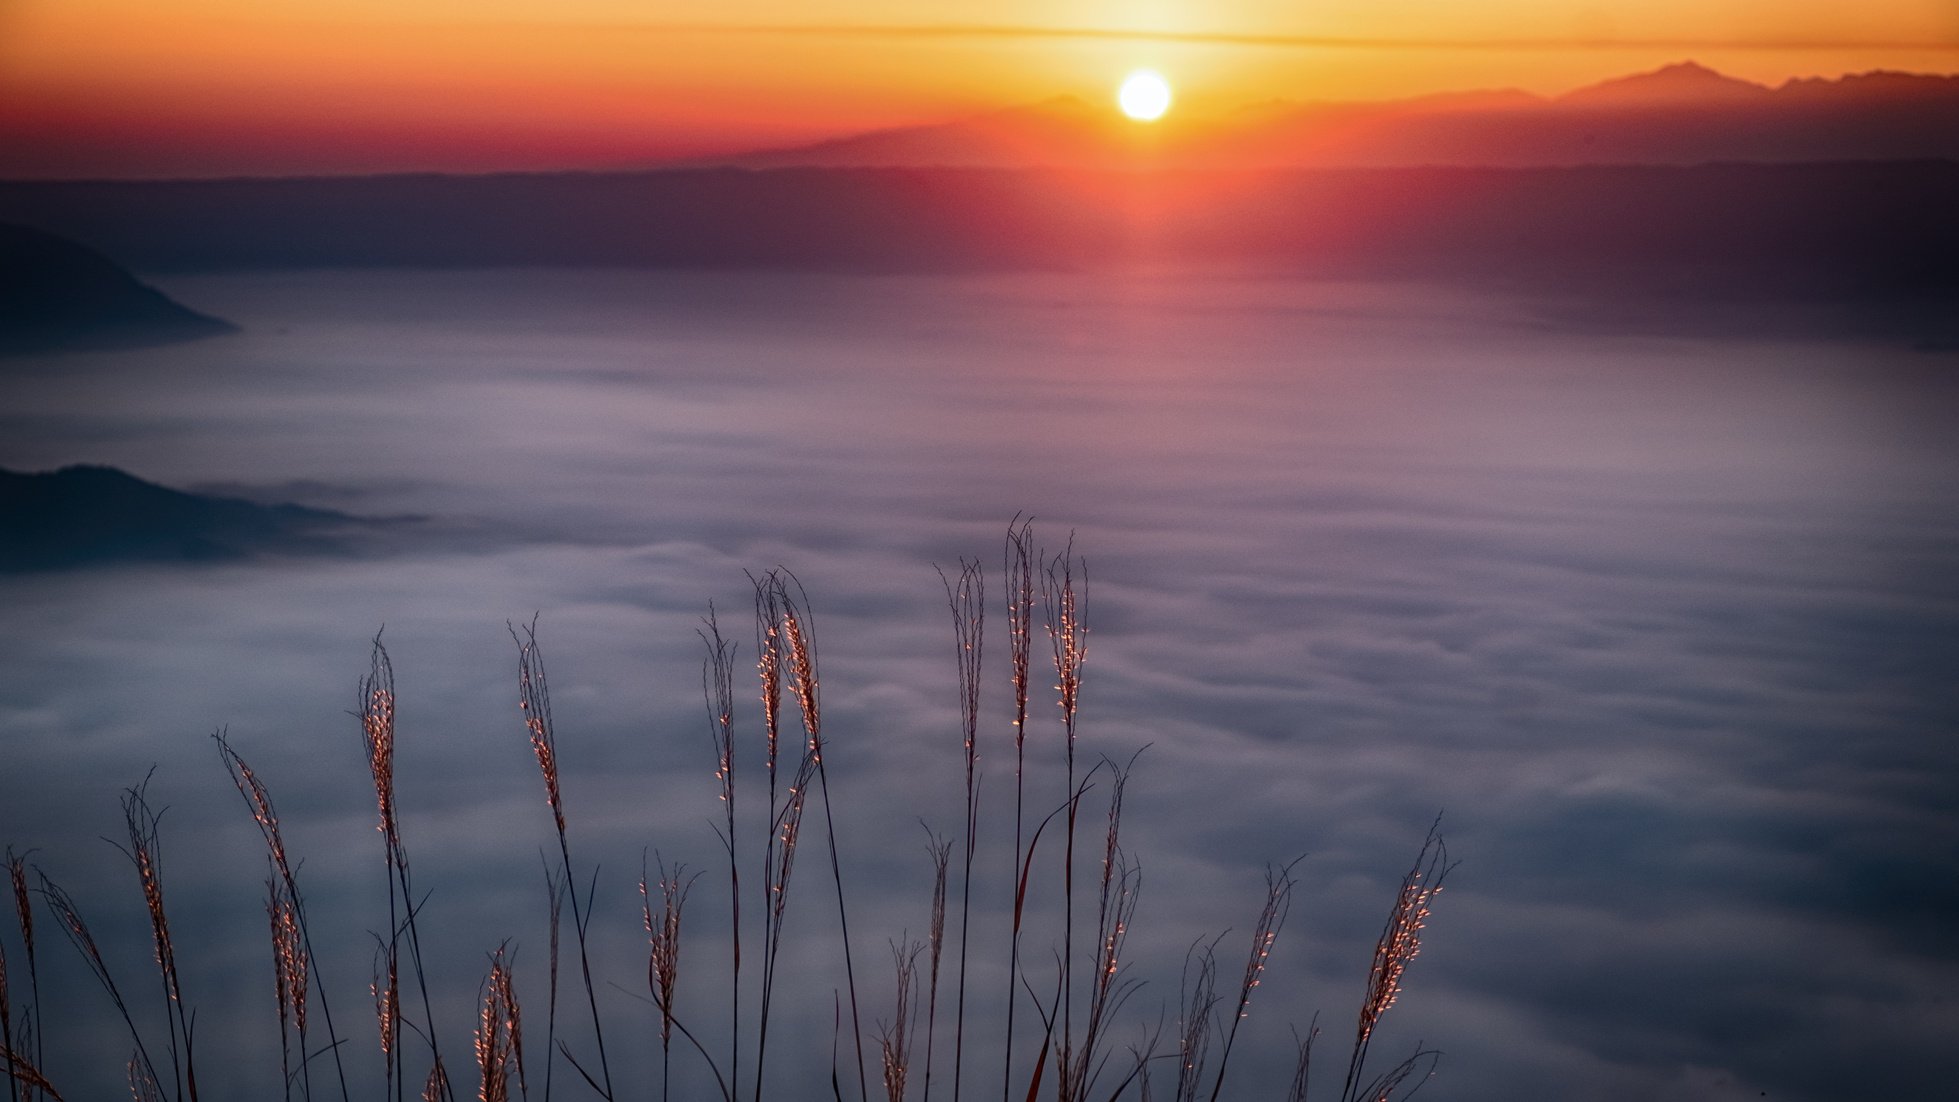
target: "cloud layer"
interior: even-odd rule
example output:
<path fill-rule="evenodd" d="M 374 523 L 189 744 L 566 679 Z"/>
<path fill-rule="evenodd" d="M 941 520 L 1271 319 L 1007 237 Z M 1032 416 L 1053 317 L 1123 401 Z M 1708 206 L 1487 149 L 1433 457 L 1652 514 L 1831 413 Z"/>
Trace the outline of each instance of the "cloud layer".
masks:
<path fill-rule="evenodd" d="M 239 1096 L 275 1090 L 255 837 L 205 738 L 220 725 L 273 786 L 304 864 L 333 997 L 367 1075 L 366 967 L 382 896 L 370 796 L 349 707 L 378 629 L 400 675 L 404 830 L 443 942 L 433 977 L 457 1041 L 489 948 L 517 938 L 520 998 L 542 998 L 545 945 L 537 851 L 551 828 L 515 705 L 510 620 L 541 612 L 577 859 L 601 874 L 597 950 L 625 989 L 644 968 L 634 883 L 644 847 L 708 870 L 690 907 L 684 997 L 718 1023 L 726 900 L 694 628 L 712 600 L 731 636 L 748 641 L 746 569 L 794 568 L 816 608 L 833 788 L 859 964 L 926 925 L 924 831 L 956 831 L 960 796 L 951 640 L 935 564 L 998 559 L 1006 518 L 1026 509 L 1050 553 L 1072 536 L 1090 568 L 1082 765 L 1146 750 L 1131 781 L 1125 843 L 1146 873 L 1134 946 L 1140 1027 L 1169 1004 L 1190 939 L 1220 932 L 1227 976 L 1258 902 L 1264 863 L 1300 857 L 1301 894 L 1234 1060 L 1231 1087 L 1258 1098 L 1290 1071 L 1286 1022 L 1320 1021 L 1339 1054 L 1394 885 L 1438 809 L 1460 860 L 1379 1051 L 1437 1047 L 1452 1098 L 1836 1098 L 1881 1090 L 1920 1095 L 1949 1077 L 1953 846 L 1952 658 L 1959 635 L 1959 521 L 1949 507 L 1954 393 L 1920 352 L 1751 338 L 1718 341 L 1547 326 L 1529 304 L 1425 289 L 1170 279 L 908 279 L 483 272 L 293 274 L 175 280 L 168 290 L 246 325 L 227 342 L 25 366 L 9 378 L 8 466 L 107 461 L 172 485 L 256 483 L 354 512 L 444 517 L 448 535 L 381 558 L 82 573 L 1 583 L 13 626 L 0 650 L 9 764 L 0 788 L 0 833 L 77 891 L 136 986 L 145 952 L 126 868 L 96 837 L 113 828 L 115 790 L 158 762 L 173 902 L 201 1033 Z M 981 748 L 986 815 L 975 912 L 976 1088 L 993 1089 L 1013 784 L 996 578 Z M 824 1067 L 839 966 L 823 849 L 812 840 L 801 865 L 777 1068 Z M 57 1013 L 102 1027 L 50 1035 L 49 1069 L 87 1093 L 91 1052 L 117 1051 L 104 1009 L 75 973 Z M 1059 728 L 1043 691 L 1030 745 L 1030 819 L 1061 802 Z M 607 987 L 607 1015 L 645 1036 L 650 1012 Z M 1038 963 L 1047 965 L 1057 898 L 1037 883 Z M 866 1019 L 889 1012 L 883 967 L 865 983 Z M 745 677 L 738 720 L 752 741 L 757 721 Z M 620 1060 L 650 1072 L 642 1043 Z"/>

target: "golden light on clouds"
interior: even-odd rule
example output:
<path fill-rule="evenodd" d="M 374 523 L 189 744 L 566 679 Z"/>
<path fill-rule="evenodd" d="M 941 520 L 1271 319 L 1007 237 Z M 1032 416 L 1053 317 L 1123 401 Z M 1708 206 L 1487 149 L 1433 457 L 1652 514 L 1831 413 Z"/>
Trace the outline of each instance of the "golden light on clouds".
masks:
<path fill-rule="evenodd" d="M 809 142 L 865 130 L 934 123 L 1069 96 L 1106 103 L 1113 76 L 1144 68 L 1176 75 L 1175 116 L 1182 126 L 1258 104 L 1388 100 L 1452 91 L 1517 88 L 1545 95 L 1689 59 L 1761 83 L 1882 68 L 1941 73 L 1959 69 L 1959 12 L 1949 0 L 1867 0 L 1852 10 L 1827 0 L 1502 0 L 1467 6 L 1447 0 L 1333 0 L 1307 8 L 1277 0 L 1073 0 L 1063 7 L 1032 0 L 809 0 L 730 0 L 711 15 L 674 0 L 173 0 L 0 0 L 0 174 L 118 172 L 114 151 L 135 143 L 206 163 L 206 151 L 231 148 L 238 156 L 205 166 L 209 172 L 402 168 L 610 165 Z"/>

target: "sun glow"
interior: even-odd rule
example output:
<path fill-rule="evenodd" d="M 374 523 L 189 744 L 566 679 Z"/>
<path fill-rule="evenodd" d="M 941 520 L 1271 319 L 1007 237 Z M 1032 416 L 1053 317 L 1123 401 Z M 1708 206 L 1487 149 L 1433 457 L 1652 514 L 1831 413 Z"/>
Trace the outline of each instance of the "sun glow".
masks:
<path fill-rule="evenodd" d="M 1172 90 L 1163 76 L 1153 70 L 1138 70 L 1128 75 L 1120 87 L 1117 98 L 1121 110 L 1129 118 L 1139 121 L 1154 121 L 1165 114 L 1172 102 Z"/>

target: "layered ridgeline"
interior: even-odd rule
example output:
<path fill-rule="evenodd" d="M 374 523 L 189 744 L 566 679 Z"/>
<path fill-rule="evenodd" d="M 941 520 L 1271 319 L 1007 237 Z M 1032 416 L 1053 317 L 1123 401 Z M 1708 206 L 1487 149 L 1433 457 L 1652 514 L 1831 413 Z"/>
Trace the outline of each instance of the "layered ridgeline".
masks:
<path fill-rule="evenodd" d="M 234 330 L 228 323 L 190 310 L 143 283 L 108 257 L 62 237 L 28 227 L 0 223 L 0 355 L 92 348 L 128 347 L 195 339 Z"/>
<path fill-rule="evenodd" d="M 883 130 L 805 146 L 720 159 L 717 163 L 746 167 L 825 166 L 1292 168 L 1453 166 L 1546 167 L 1584 165 L 1959 159 L 1959 77 L 1879 71 L 1833 79 L 1794 79 L 1774 88 L 1726 76 L 1690 61 L 1549 97 L 1512 89 L 1450 93 L 1386 102 L 1269 102 L 1208 119 L 1176 111 L 1150 126 L 1133 125 L 1100 106 L 1069 97 L 935 125 Z"/>

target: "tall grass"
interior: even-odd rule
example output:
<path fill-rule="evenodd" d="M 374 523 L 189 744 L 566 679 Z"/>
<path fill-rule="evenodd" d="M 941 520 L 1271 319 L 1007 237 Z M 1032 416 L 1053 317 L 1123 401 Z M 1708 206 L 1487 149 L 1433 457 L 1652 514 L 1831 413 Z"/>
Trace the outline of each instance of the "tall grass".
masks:
<path fill-rule="evenodd" d="M 712 1053 L 689 1024 L 692 997 L 682 984 L 684 907 L 699 875 L 659 859 L 638 881 L 652 1050 L 660 1065 L 658 1085 L 614 1078 L 599 987 L 627 988 L 594 950 L 600 876 L 572 860 L 559 738 L 535 622 L 516 627 L 518 714 L 543 786 L 557 853 L 545 861 L 548 972 L 542 1074 L 527 1062 L 512 939 L 489 948 L 465 1046 L 476 1066 L 467 1074 L 448 1065 L 424 950 L 452 952 L 448 939 L 422 938 L 427 896 L 416 895 L 395 788 L 397 731 L 394 668 L 377 635 L 356 710 L 386 867 L 385 932 L 374 933 L 374 1039 L 357 1045 L 335 1026 L 305 900 L 268 785 L 220 730 L 218 753 L 263 839 L 273 1012 L 284 1098 L 350 1094 L 348 1064 L 379 1068 L 385 1098 L 453 1102 L 459 1083 L 483 1102 L 571 1093 L 669 1097 L 675 1060 L 699 1061 L 724 1101 L 811 1098 L 822 1081 L 836 1102 L 872 1102 L 865 1033 L 881 1071 L 875 1082 L 885 1102 L 998 1086 L 1005 1102 L 1148 1102 L 1161 1090 L 1180 1102 L 1279 1097 L 1307 1102 L 1318 1022 L 1294 1035 L 1291 1079 L 1260 1084 L 1230 1071 L 1291 910 L 1299 861 L 1271 866 L 1245 934 L 1207 933 L 1189 939 L 1179 986 L 1149 1008 L 1130 944 L 1142 902 L 1143 868 L 1124 842 L 1127 784 L 1141 756 L 1077 758 L 1088 633 L 1086 571 L 1069 542 L 1053 556 L 1038 548 L 1030 522 L 1016 517 L 1003 542 L 1002 577 L 1007 628 L 1007 722 L 1014 780 L 1011 840 L 981 812 L 982 761 L 990 741 L 982 711 L 985 574 L 974 560 L 941 577 L 952 622 L 962 824 L 956 836 L 926 828 L 932 880 L 919 896 L 930 916 L 926 939 L 891 938 L 891 1013 L 863 1026 L 850 923 L 852 904 L 835 820 L 813 615 L 803 585 L 784 568 L 753 575 L 757 718 L 744 724 L 735 677 L 742 660 L 710 609 L 702 624 L 702 685 L 719 817 L 712 824 L 727 862 L 726 957 L 688 964 L 689 984 L 722 985 L 726 1044 Z M 137 1015 L 72 896 L 10 849 L 6 860 L 22 956 L 10 959 L 0 941 L 0 1058 L 11 1102 L 61 1100 L 46 1062 L 34 920 L 38 910 L 60 927 L 125 1027 L 132 1098 L 198 1102 L 196 1034 L 164 905 L 161 820 L 145 781 L 124 791 L 125 856 L 135 866 L 163 1013 Z M 825 992 L 783 988 L 791 913 L 793 874 L 812 795 L 821 801 L 844 984 L 833 991 L 832 1068 L 800 1068 L 801 1092 L 781 1090 L 791 1071 L 770 1072 L 771 1027 L 785 997 L 809 1004 Z M 1424 1048 L 1380 1071 L 1369 1064 L 1382 1021 L 1401 995 L 1434 902 L 1452 866 L 1437 820 L 1400 883 L 1374 950 L 1339 1095 L 1340 1102 L 1396 1102 L 1432 1073 L 1438 1054 Z M 1036 633 L 1046 638 L 1060 739 L 1058 776 L 1028 771 L 1028 746 Z M 567 900 L 586 1020 L 576 1038 L 558 1036 L 562 910 Z M 1010 861 L 1009 898 L 989 902 L 974 870 L 993 861 L 989 845 Z M 1009 927 L 1006 943 L 990 951 L 974 935 L 976 914 L 992 911 Z M 1007 991 L 970 983 L 973 954 L 1006 971 Z M 762 773 L 737 777 L 738 744 L 753 737 Z M 955 854 L 959 897 L 956 962 L 947 957 Z M 981 1036 L 1000 1053 L 967 1071 L 965 1047 Z M 939 1029 L 942 967 L 949 969 L 950 1030 Z M 1225 972 L 1218 951 L 1243 945 L 1243 965 Z M 783 738 L 785 704 L 801 728 L 801 740 Z M 25 1001 L 17 978 L 9 959 L 26 962 Z M 331 1055 L 333 1086 L 316 1066 Z M 561 1058 L 577 1077 L 553 1076 Z M 1030 892 L 1053 902 L 1032 910 Z M 858 746 L 837 744 L 847 763 Z"/>
<path fill-rule="evenodd" d="M 219 730 L 213 737 L 225 768 L 247 805 L 267 847 L 267 911 L 272 939 L 276 998 L 280 1023 L 281 1071 L 285 1097 L 290 1098 L 296 1074 L 308 1102 L 313 1097 L 308 1021 L 311 1001 L 318 1001 L 343 1102 L 349 1098 L 340 1041 L 333 1019 L 325 984 L 313 984 L 317 959 L 312 945 L 303 900 L 286 847 L 277 810 L 268 789 L 229 741 L 225 730 Z M 299 1069 L 292 1070 L 287 1031 L 289 1025 L 296 1035 L 299 1049 Z"/>
<path fill-rule="evenodd" d="M 956 989 L 953 1100 L 958 1102 L 962 1080 L 969 938 L 972 895 L 972 873 L 978 833 L 978 735 L 984 631 L 984 573 L 977 559 L 962 560 L 956 584 L 940 571 L 951 615 L 961 723 L 964 794 L 963 847 L 958 972 Z"/>
<path fill-rule="evenodd" d="M 1076 957 L 1074 910 L 1075 841 L 1078 812 L 1085 789 L 1076 782 L 1077 725 L 1083 668 L 1087 652 L 1087 632 L 1082 617 L 1086 594 L 1086 571 L 1082 568 L 1079 589 L 1077 583 L 1078 564 L 1074 556 L 1071 537 L 1066 550 L 1046 562 L 1042 575 L 1042 598 L 1046 611 L 1046 626 L 1056 679 L 1055 689 L 1065 740 L 1066 789 L 1064 855 L 1062 870 L 1064 919 L 1060 950 L 1058 1059 L 1061 1089 L 1057 1102 L 1078 1102 L 1069 1091 L 1074 1084 L 1069 1071 L 1076 1058 L 1076 1035 L 1072 1024 L 1075 993 L 1073 970 Z"/>
<path fill-rule="evenodd" d="M 28 1000 L 18 1017 L 17 1025 L 6 983 L 4 946 L 0 944 L 0 1043 L 11 1097 L 30 1102 L 50 1089 L 34 1066 L 45 1062 L 40 1014 L 40 988 L 33 913 L 28 884 L 25 856 L 8 847 L 5 855 L 9 884 L 28 975 Z"/>
<path fill-rule="evenodd" d="M 401 988 L 402 948 L 406 945 L 410 972 L 420 994 L 423 1016 L 418 1032 L 429 1051 L 431 1065 L 422 1096 L 451 1102 L 449 1082 L 442 1056 L 426 977 L 418 917 L 422 904 L 413 891 L 410 861 L 401 831 L 395 790 L 396 696 L 392 662 L 377 633 L 371 644 L 369 673 L 359 683 L 357 713 L 377 801 L 378 831 L 384 839 L 389 900 L 388 935 L 377 938 L 377 952 L 384 962 L 372 985 L 384 1064 L 384 1074 L 397 1102 L 403 1097 L 407 1081 L 402 1066 L 401 1029 L 404 1021 Z"/>
<path fill-rule="evenodd" d="M 542 652 L 539 646 L 534 618 L 521 637 L 514 625 L 506 625 L 518 648 L 518 678 L 519 706 L 546 791 L 547 804 L 551 811 L 561 860 L 561 880 L 571 904 L 574 933 L 597 1053 L 598 1073 L 597 1078 L 561 1043 L 567 1062 L 608 1102 L 615 1097 L 589 957 L 588 934 L 595 883 L 587 889 L 582 902 L 572 860 L 557 757 L 556 737 Z"/>
<path fill-rule="evenodd" d="M 661 1059 L 661 1102 L 670 1096 L 671 1037 L 677 1023 L 675 1005 L 678 983 L 681 932 L 685 902 L 697 876 L 687 877 L 684 864 L 677 864 L 670 873 L 662 859 L 656 888 L 650 888 L 644 864 L 639 884 L 644 924 L 649 940 L 648 961 L 648 987 L 658 1012 Z M 661 900 L 657 917 L 652 900 L 655 889 Z"/>
<path fill-rule="evenodd" d="M 933 869 L 933 883 L 929 913 L 928 938 L 928 978 L 926 1052 L 923 1096 L 924 1102 L 929 1102 L 932 1085 L 932 1071 L 936 1032 L 936 1016 L 940 968 L 944 944 L 949 865 L 953 842 L 935 835 L 927 825 L 928 853 Z"/>
<path fill-rule="evenodd" d="M 474 1037 L 474 1051 L 480 1075 L 478 1097 L 483 1102 L 509 1102 L 509 1078 L 514 1070 L 521 1095 L 528 1096 L 528 1087 L 523 1056 L 521 1014 L 508 959 L 508 942 L 500 945 L 491 953 L 489 973 L 483 985 L 477 1026 Z"/>
<path fill-rule="evenodd" d="M 1017 515 L 1009 524 L 1003 554 L 1002 574 L 1008 620 L 1009 671 L 1012 696 L 1011 727 L 1014 751 L 1015 804 L 1012 860 L 1009 866 L 1010 882 L 1016 884 L 1011 913 L 1008 975 L 1005 1001 L 1003 1056 L 1003 1102 L 1011 1102 L 1016 1009 L 1019 1003 L 1020 950 L 1025 898 L 1023 869 L 1028 861 L 1023 843 L 1024 821 L 1025 755 L 1034 610 L 1034 564 L 1038 558 L 1032 530 L 1032 519 Z"/>
<path fill-rule="evenodd" d="M 719 786 L 718 797 L 723 809 L 724 823 L 717 828 L 728 860 L 731 958 L 730 970 L 729 1075 L 734 1076 L 740 1059 L 741 1045 L 742 894 L 738 848 L 735 763 L 737 759 L 734 717 L 735 702 L 734 677 L 736 646 L 722 637 L 712 603 L 698 633 L 707 651 L 702 670 L 703 699 L 708 712 L 710 740 L 715 754 L 714 776 Z M 731 1100 L 739 1091 L 739 1078 L 731 1078 L 726 1087 Z"/>

